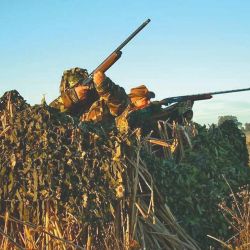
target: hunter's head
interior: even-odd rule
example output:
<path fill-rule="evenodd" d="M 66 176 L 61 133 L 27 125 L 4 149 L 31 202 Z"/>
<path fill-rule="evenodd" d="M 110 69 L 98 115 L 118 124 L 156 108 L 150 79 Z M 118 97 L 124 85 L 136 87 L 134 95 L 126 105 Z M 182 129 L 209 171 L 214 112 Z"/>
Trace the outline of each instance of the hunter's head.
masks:
<path fill-rule="evenodd" d="M 82 82 L 83 81 L 88 78 L 88 73 L 86 69 L 84 69 L 76 67 L 77 68 L 74 68 L 67 70 L 64 71 L 62 77 L 60 87 L 60 91 L 61 93 L 68 89 L 73 87 L 77 85 L 77 84 Z"/>
<path fill-rule="evenodd" d="M 155 97 L 155 96 L 154 92 L 149 91 L 145 85 L 142 85 L 131 89 L 130 94 L 128 95 L 132 104 L 133 104 L 135 108 L 140 109 L 141 109 L 149 105 L 150 103 L 150 99 Z"/>

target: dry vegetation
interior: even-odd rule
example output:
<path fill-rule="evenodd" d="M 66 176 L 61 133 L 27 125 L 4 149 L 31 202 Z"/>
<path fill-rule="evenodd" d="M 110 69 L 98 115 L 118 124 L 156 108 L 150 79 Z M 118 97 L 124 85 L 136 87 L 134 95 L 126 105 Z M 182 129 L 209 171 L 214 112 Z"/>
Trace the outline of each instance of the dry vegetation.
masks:
<path fill-rule="evenodd" d="M 179 225 L 158 190 L 145 162 L 141 156 L 141 152 L 144 147 L 144 143 L 148 144 L 137 129 L 126 134 L 120 134 L 115 129 L 105 130 L 101 126 L 90 124 L 80 124 L 71 117 L 60 113 L 44 104 L 32 107 L 25 105 L 17 92 L 7 94 L 0 100 L 0 154 L 4 157 L 0 157 L 0 249 L 78 249 L 97 250 L 106 249 L 124 250 L 131 249 L 199 249 L 195 242 Z"/>
<path fill-rule="evenodd" d="M 15 92 L 16 96 L 6 95 L 0 102 L 0 174 L 0 249 L 76 249 L 97 250 L 182 249 L 199 249 L 194 239 L 198 241 L 201 249 L 207 249 L 211 242 L 206 235 L 210 234 L 224 240 L 230 235 L 224 217 L 218 215 L 217 206 L 222 197 L 228 198 L 228 185 L 221 178 L 224 173 L 233 188 L 243 185 L 250 177 L 249 168 L 245 168 L 248 162 L 246 145 L 242 133 L 235 124 L 226 123 L 220 127 L 214 126 L 209 127 L 191 126 L 188 133 L 182 125 L 159 122 L 159 138 L 146 137 L 142 136 L 139 128 L 122 135 L 111 128 L 108 132 L 101 127 L 82 124 L 70 117 L 59 113 L 44 105 L 31 107 Z M 222 203 L 221 207 L 224 216 L 230 215 L 228 219 L 236 230 L 233 241 L 225 242 L 224 247 L 238 246 L 243 250 L 249 240 L 249 197 L 249 192 L 245 190 L 237 204 L 235 197 L 230 203 Z M 159 153 L 159 147 L 161 154 L 167 158 L 153 157 L 154 153 Z M 190 141 L 188 134 L 195 134 L 198 130 L 198 135 Z M 181 163 L 177 163 L 175 156 L 182 159 Z M 167 137 L 169 129 L 172 133 L 172 138 Z M 186 232 L 191 233 L 192 239 Z M 248 134 L 248 147 L 250 138 Z M 175 214 L 177 221 L 171 212 Z"/>
<path fill-rule="evenodd" d="M 250 165 L 250 131 L 249 131 L 247 132 L 246 133 L 246 141 L 249 155 L 249 167 Z"/>
<path fill-rule="evenodd" d="M 219 208 L 228 224 L 230 229 L 232 230 L 233 234 L 228 240 L 224 242 L 216 238 L 209 236 L 220 243 L 223 249 L 236 250 L 250 250 L 250 197 L 249 186 L 244 186 L 236 193 L 233 192 L 229 184 L 226 179 L 225 180 L 229 187 L 231 191 L 230 200 L 228 201 L 223 200 L 219 205 Z"/>

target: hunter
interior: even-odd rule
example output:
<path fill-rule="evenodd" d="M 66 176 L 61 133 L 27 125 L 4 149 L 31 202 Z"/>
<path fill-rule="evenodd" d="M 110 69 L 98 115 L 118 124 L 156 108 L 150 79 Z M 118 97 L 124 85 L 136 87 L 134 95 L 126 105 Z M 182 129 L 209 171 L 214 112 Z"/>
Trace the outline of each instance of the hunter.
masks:
<path fill-rule="evenodd" d="M 74 68 L 64 71 L 61 81 L 60 87 L 60 91 L 61 95 L 55 100 L 50 104 L 50 106 L 58 109 L 62 112 L 66 112 L 71 115 L 80 117 L 81 120 L 86 121 L 93 121 L 97 122 L 108 118 L 112 116 L 117 116 L 121 114 L 128 104 L 128 98 L 123 88 L 113 83 L 105 74 L 100 71 L 94 74 L 93 79 L 94 84 L 95 88 L 91 88 L 80 84 L 88 77 L 88 73 L 86 69 Z"/>
<path fill-rule="evenodd" d="M 149 105 L 150 101 L 149 92 L 145 86 L 143 85 L 136 88 L 132 89 L 130 95 L 127 95 L 124 89 L 112 82 L 113 81 L 100 71 L 96 72 L 93 76 L 94 88 L 90 88 L 89 86 L 84 86 L 80 84 L 88 77 L 88 71 L 77 67 L 64 71 L 61 81 L 60 90 L 61 95 L 50 104 L 50 106 L 74 116 L 78 116 L 83 121 L 90 121 L 97 122 L 106 120 L 120 116 L 125 110 L 132 110 L 141 109 Z"/>

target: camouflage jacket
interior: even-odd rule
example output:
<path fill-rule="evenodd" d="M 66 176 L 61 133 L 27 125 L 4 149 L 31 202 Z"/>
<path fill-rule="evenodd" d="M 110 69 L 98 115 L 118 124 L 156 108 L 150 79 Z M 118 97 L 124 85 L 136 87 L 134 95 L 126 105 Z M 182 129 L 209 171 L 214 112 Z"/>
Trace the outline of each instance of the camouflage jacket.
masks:
<path fill-rule="evenodd" d="M 65 91 L 60 93 L 62 94 L 49 105 L 63 112 L 66 112 L 72 115 L 77 116 L 81 116 L 81 120 L 86 121 L 100 121 L 114 117 L 119 116 L 125 109 L 129 103 L 129 99 L 124 89 L 114 83 L 107 76 L 101 85 L 90 90 L 86 98 L 82 101 L 77 101 L 76 93 L 73 88 L 65 90 Z"/>
<path fill-rule="evenodd" d="M 177 103 L 165 108 L 163 108 L 159 105 L 152 103 L 146 107 L 142 109 L 137 109 L 131 102 L 124 111 L 115 119 L 116 125 L 120 132 L 126 133 L 130 129 L 141 128 L 144 135 L 150 134 L 150 131 L 158 131 L 158 121 L 160 120 L 164 121 L 168 120 L 170 124 L 174 121 L 182 125 L 186 122 L 190 122 L 193 116 L 192 105 L 193 107 L 193 101 L 187 100 L 189 101 L 185 101 Z"/>

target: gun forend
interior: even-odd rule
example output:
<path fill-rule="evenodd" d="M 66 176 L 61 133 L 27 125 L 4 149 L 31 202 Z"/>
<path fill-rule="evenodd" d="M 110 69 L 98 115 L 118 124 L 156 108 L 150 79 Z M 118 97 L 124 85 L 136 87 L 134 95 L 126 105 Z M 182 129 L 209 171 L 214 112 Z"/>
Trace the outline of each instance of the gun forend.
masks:
<path fill-rule="evenodd" d="M 117 60 L 121 57 L 122 53 L 121 51 L 117 51 L 116 53 L 116 51 L 114 52 L 101 63 L 94 71 L 95 72 L 99 71 L 104 72 L 106 72 Z"/>

